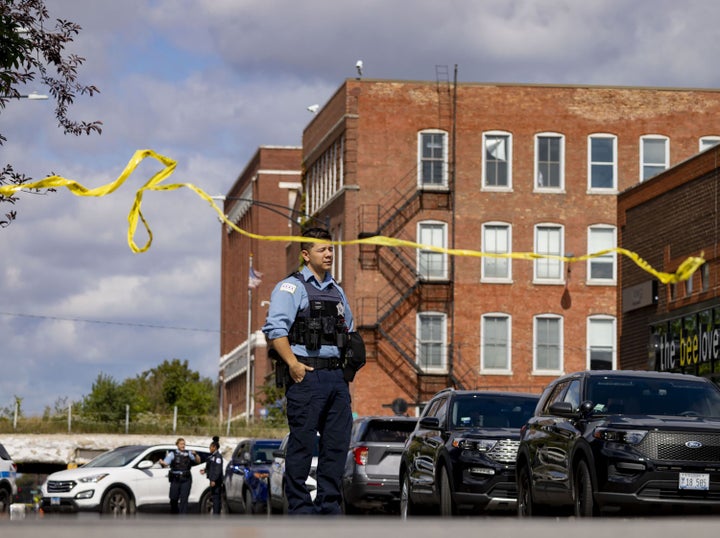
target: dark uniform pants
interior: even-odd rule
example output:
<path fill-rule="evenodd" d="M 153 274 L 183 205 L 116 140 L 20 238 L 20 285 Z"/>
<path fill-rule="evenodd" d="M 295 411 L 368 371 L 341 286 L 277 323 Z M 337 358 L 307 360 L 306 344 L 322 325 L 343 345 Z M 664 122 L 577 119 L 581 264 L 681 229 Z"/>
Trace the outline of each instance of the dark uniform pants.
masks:
<path fill-rule="evenodd" d="M 171 513 L 176 514 L 183 514 L 187 513 L 188 500 L 192 484 L 192 478 L 179 478 L 171 482 L 169 495 L 170 501 Z"/>
<path fill-rule="evenodd" d="M 216 481 L 214 486 L 211 486 L 211 496 L 213 509 L 212 510 L 213 514 L 221 514 L 222 499 L 223 483 Z"/>
<path fill-rule="evenodd" d="M 317 369 L 307 373 L 301 383 L 293 383 L 286 389 L 287 413 L 290 432 L 286 454 L 286 485 L 285 490 L 289 514 L 341 514 L 341 482 L 349 446 L 352 424 L 351 402 L 348 384 L 344 379 L 342 369 Z M 305 484 L 310 471 L 317 432 L 321 434 L 317 470 L 317 494 L 314 505 Z"/>

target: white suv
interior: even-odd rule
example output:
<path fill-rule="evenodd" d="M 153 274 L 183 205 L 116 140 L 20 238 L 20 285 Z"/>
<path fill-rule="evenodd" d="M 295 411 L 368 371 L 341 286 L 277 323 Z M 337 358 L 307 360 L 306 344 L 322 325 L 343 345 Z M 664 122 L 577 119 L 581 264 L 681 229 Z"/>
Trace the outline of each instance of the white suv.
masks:
<path fill-rule="evenodd" d="M 173 444 L 161 445 L 135 445 L 120 447 L 100 455 L 81 467 L 60 471 L 49 475 L 42 487 L 42 508 L 46 512 L 98 511 L 105 514 L 124 515 L 134 514 L 138 510 L 169 510 L 169 493 L 168 468 L 161 467 L 157 461 L 176 448 Z M 199 472 L 205 465 L 198 464 L 191 467 L 192 485 L 188 505 L 200 508 L 205 513 L 211 504 L 209 480 Z M 186 450 L 196 450 L 203 464 L 209 456 L 208 448 L 187 445 Z"/>
<path fill-rule="evenodd" d="M 4 446 L 0 443 L 0 513 L 5 513 L 9 511 L 10 503 L 11 505 L 17 493 L 16 480 L 17 468 Z"/>

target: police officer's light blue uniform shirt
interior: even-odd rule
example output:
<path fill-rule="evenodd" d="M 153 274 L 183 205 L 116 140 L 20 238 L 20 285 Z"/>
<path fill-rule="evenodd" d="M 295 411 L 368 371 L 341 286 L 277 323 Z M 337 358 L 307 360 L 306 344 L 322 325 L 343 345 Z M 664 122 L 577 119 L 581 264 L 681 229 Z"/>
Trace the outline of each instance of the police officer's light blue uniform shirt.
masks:
<path fill-rule="evenodd" d="M 168 466 L 174 461 L 175 455 L 176 450 L 174 449 L 167 453 L 165 459 L 164 457 L 164 461 Z M 196 458 L 194 454 L 188 450 L 183 451 L 187 452 L 190 460 L 198 464 L 200 461 L 199 457 Z"/>
<path fill-rule="evenodd" d="M 296 277 L 292 276 L 279 282 L 272 292 L 269 312 L 262 330 L 267 336 L 269 340 L 289 336 L 289 332 L 298 312 L 309 305 L 308 295 L 304 285 Z M 332 284 L 338 291 L 342 299 L 342 314 L 349 331 L 353 330 L 353 319 L 345 293 L 339 285 L 335 284 L 330 273 L 326 272 L 323 282 L 319 283 L 313 272 L 305 265 L 299 274 L 308 282 L 322 291 Z M 339 357 L 339 350 L 336 346 L 322 345 L 318 350 L 308 351 L 302 344 L 292 344 L 291 349 L 296 356 L 304 356 L 325 358 Z"/>

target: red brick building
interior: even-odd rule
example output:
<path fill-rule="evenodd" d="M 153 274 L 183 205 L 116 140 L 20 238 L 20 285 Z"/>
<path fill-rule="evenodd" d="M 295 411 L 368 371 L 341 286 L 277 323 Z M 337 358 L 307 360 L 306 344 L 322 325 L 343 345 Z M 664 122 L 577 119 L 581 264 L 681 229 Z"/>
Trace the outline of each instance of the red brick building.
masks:
<path fill-rule="evenodd" d="M 720 150 L 716 145 L 651 179 L 622 192 L 618 198 L 618 223 L 623 246 L 636 251 L 658 270 L 672 273 L 690 256 L 703 256 L 706 261 L 687 281 L 665 285 L 629 261 L 622 261 L 618 297 L 622 318 L 622 329 L 619 340 L 623 355 L 622 368 L 677 371 L 710 377 L 717 380 L 720 374 L 720 291 L 718 277 L 720 238 L 719 215 L 720 191 Z"/>
<path fill-rule="evenodd" d="M 287 275 L 286 247 L 291 252 L 290 245 L 247 237 L 223 224 L 221 250 L 221 354 L 219 366 L 221 413 L 230 413 L 234 416 L 245 416 L 248 401 L 251 411 L 258 412 L 255 393 L 271 374 L 271 364 L 267 357 L 265 338 L 260 328 L 264 322 L 268 303 L 274 283 Z M 225 196 L 224 211 L 230 221 L 242 229 L 259 235 L 278 236 L 299 235 L 298 213 L 293 209 L 297 204 L 301 190 L 301 147 L 261 146 Z M 261 284 L 249 289 L 251 255 L 254 271 L 261 274 Z M 248 363 L 252 367 L 248 376 Z"/>
<path fill-rule="evenodd" d="M 560 373 L 595 367 L 617 368 L 617 301 L 618 259 L 612 255 L 569 264 L 562 259 L 617 246 L 617 193 L 699 152 L 700 144 L 716 142 L 720 92 L 710 90 L 393 81 L 347 79 L 304 130 L 301 157 L 303 210 L 328 223 L 336 241 L 378 236 L 413 241 L 439 249 L 359 245 L 338 246 L 335 275 L 349 295 L 357 326 L 366 339 L 369 360 L 352 385 L 354 410 L 359 414 L 390 413 L 389 404 L 398 398 L 420 405 L 436 391 L 450 385 L 473 389 L 493 388 L 538 391 Z M 223 306 L 223 332 L 237 332 L 239 340 L 222 345 L 223 354 L 247 339 L 241 312 L 227 312 Z M 296 262 L 283 244 L 268 243 L 255 248 L 274 248 L 277 257 Z M 243 255 L 226 265 L 223 243 L 223 274 L 245 263 Z M 259 289 L 268 296 L 277 278 L 266 276 Z M 550 257 L 523 259 L 507 257 L 512 253 L 540 253 Z M 466 255 L 448 256 L 442 248 L 467 249 Z M 247 301 L 237 296 L 238 308 L 247 308 Z M 242 189 L 244 173 L 231 192 Z M 263 322 L 254 314 L 253 330 Z"/>

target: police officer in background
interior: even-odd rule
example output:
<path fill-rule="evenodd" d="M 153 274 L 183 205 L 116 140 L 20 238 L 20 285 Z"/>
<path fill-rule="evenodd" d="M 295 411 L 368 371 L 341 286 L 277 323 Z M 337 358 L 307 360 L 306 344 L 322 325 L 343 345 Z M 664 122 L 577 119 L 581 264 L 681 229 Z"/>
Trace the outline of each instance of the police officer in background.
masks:
<path fill-rule="evenodd" d="M 334 252 L 329 231 L 321 228 L 311 228 L 304 231 L 302 236 L 320 241 L 301 243 L 301 253 L 304 263 L 302 270 L 277 283 L 272 293 L 268 315 L 263 330 L 279 361 L 279 366 L 287 366 L 288 374 L 286 392 L 288 425 L 290 431 L 286 455 L 286 495 L 289 514 L 341 514 L 341 481 L 350 440 L 352 424 L 351 400 L 348 384 L 343 375 L 341 356 L 349 331 L 353 329 L 353 318 L 344 292 L 331 275 Z M 310 471 L 316 437 L 319 431 L 320 435 L 317 474 L 317 494 L 314 505 L 305 484 Z"/>
<path fill-rule="evenodd" d="M 176 514 L 180 513 L 183 514 L 187 513 L 188 498 L 192 484 L 192 478 L 190 470 L 193 464 L 200 463 L 200 456 L 194 451 L 185 451 L 185 440 L 179 437 L 176 442 L 176 449 L 168 452 L 164 460 L 161 460 L 163 467 L 171 467 L 168 475 L 170 486 L 169 496 L 170 500 L 171 513 Z"/>
<path fill-rule="evenodd" d="M 211 454 L 206 461 L 205 469 L 201 469 L 201 473 L 207 477 L 210 483 L 213 514 L 221 514 L 221 498 L 223 482 L 223 458 L 220 451 L 219 436 L 214 436 L 209 446 Z"/>

